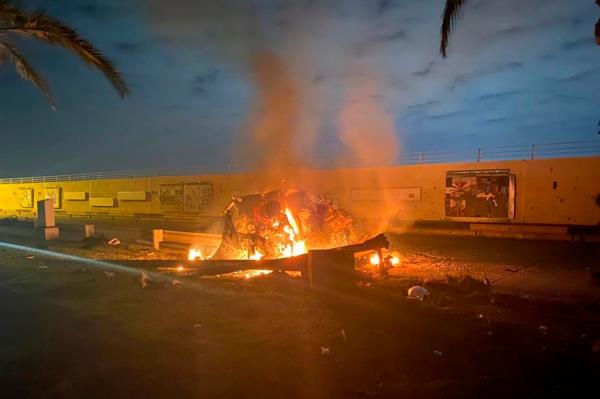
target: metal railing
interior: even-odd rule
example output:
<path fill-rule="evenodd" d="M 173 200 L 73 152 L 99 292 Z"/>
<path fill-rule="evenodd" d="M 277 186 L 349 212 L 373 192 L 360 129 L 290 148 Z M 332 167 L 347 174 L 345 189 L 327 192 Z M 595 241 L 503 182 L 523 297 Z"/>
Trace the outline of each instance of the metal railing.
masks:
<path fill-rule="evenodd" d="M 504 160 L 529 160 L 553 158 L 600 156 L 600 140 L 585 141 L 562 142 L 525 145 L 514 145 L 487 147 L 481 147 L 474 150 L 462 151 L 430 151 L 401 153 L 391 162 L 381 163 L 376 160 L 372 162 L 362 162 L 358 160 L 349 159 L 345 161 L 317 160 L 310 162 L 311 168 L 324 169 L 346 167 L 355 167 L 409 165 L 460 162 L 478 162 Z M 231 173 L 242 172 L 244 168 L 234 165 L 219 168 L 204 166 L 195 166 L 182 168 L 164 169 L 147 169 L 120 171 L 96 172 L 47 176 L 4 178 L 0 178 L 0 184 L 48 182 L 107 179 L 167 176 L 200 175 Z"/>

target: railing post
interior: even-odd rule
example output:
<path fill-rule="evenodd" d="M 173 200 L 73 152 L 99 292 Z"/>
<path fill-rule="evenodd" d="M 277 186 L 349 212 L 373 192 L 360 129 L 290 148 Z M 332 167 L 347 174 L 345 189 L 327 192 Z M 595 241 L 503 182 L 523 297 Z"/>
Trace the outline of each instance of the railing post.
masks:
<path fill-rule="evenodd" d="M 481 148 L 478 148 L 477 151 L 476 158 L 476 162 L 479 163 L 481 158 Z"/>
<path fill-rule="evenodd" d="M 420 152 L 419 155 L 419 164 L 422 164 L 424 159 L 424 157 L 423 152 Z"/>
<path fill-rule="evenodd" d="M 535 144 L 532 144 L 531 147 L 531 154 L 530 159 L 533 160 L 535 159 Z"/>

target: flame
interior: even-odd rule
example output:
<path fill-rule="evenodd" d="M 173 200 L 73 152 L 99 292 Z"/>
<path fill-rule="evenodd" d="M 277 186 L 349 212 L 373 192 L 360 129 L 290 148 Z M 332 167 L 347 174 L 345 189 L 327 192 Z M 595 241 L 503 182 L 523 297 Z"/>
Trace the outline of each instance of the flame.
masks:
<path fill-rule="evenodd" d="M 396 266 L 400 264 L 400 258 L 397 256 L 393 256 L 392 258 L 391 256 L 390 262 L 392 266 Z"/>
<path fill-rule="evenodd" d="M 196 248 L 190 248 L 188 252 L 188 260 L 191 261 L 199 260 L 203 260 L 205 259 L 201 251 L 202 250 L 200 250 Z"/>
<path fill-rule="evenodd" d="M 379 265 L 380 262 L 379 255 L 375 253 L 371 255 L 369 260 L 370 264 L 374 266 Z"/>
<path fill-rule="evenodd" d="M 249 259 L 253 260 L 257 260 L 257 261 L 263 258 L 264 254 L 257 250 L 255 250 L 255 251 L 251 256 L 250 254 Z"/>
<path fill-rule="evenodd" d="M 299 232 L 299 228 L 297 223 L 291 211 L 287 207 L 285 210 L 285 214 L 289 224 L 283 227 L 283 231 L 287 234 L 289 239 L 289 243 L 280 247 L 281 257 L 289 257 L 296 256 L 304 254 L 308 252 L 306 244 L 304 240 L 298 239 Z"/>
<path fill-rule="evenodd" d="M 271 271 L 273 270 L 249 270 L 244 274 L 244 278 L 247 279 L 248 279 L 260 276 L 267 275 L 273 272 Z"/>
<path fill-rule="evenodd" d="M 296 235 L 300 234 L 299 233 L 299 229 L 296 221 L 293 215 L 289 209 L 290 208 L 286 208 L 285 211 L 285 213 L 289 223 L 293 230 Z"/>

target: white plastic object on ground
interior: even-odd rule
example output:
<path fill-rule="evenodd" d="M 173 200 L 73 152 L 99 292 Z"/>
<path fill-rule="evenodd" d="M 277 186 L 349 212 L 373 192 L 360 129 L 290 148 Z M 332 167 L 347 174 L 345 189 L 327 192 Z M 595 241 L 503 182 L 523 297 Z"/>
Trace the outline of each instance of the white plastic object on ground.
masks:
<path fill-rule="evenodd" d="M 408 291 L 408 295 L 410 298 L 414 298 L 418 299 L 422 301 L 427 297 L 430 295 L 429 291 L 425 288 L 421 286 L 412 286 Z"/>

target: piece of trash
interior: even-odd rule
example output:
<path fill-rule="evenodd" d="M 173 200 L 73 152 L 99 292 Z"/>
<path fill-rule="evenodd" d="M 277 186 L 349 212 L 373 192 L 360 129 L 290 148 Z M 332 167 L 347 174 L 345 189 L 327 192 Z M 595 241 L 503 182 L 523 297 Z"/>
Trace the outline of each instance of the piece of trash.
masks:
<path fill-rule="evenodd" d="M 31 255 L 27 256 L 26 255 L 26 259 L 33 260 L 31 259 L 35 259 L 35 256 Z"/>
<path fill-rule="evenodd" d="M 104 271 L 104 275 L 108 278 L 113 278 L 114 276 L 114 272 L 110 271 Z"/>
<path fill-rule="evenodd" d="M 438 356 L 442 356 L 443 354 L 444 353 L 438 350 L 434 350 L 433 353 L 434 354 Z"/>
<path fill-rule="evenodd" d="M 487 335 L 492 336 L 493 335 L 492 331 L 488 331 L 487 334 Z"/>
<path fill-rule="evenodd" d="M 346 341 L 347 343 L 347 337 L 344 329 L 342 329 L 341 328 L 340 333 L 345 343 Z"/>
<path fill-rule="evenodd" d="M 151 280 L 149 276 L 144 272 L 142 272 L 140 278 L 140 284 L 142 288 L 146 288 Z"/>
<path fill-rule="evenodd" d="M 108 244 L 109 245 L 116 246 L 121 244 L 120 240 L 117 238 L 113 238 L 107 242 Z"/>
<path fill-rule="evenodd" d="M 320 347 L 321 351 L 321 355 L 329 355 L 330 353 L 330 348 L 328 347 Z"/>
<path fill-rule="evenodd" d="M 183 285 L 183 282 L 182 282 L 178 280 L 172 280 L 172 285 L 175 286 Z"/>
<path fill-rule="evenodd" d="M 414 298 L 422 301 L 430 295 L 429 291 L 425 288 L 421 286 L 412 286 L 408 291 L 408 295 L 410 298 Z"/>
<path fill-rule="evenodd" d="M 47 269 L 48 267 L 49 266 L 41 265 L 36 267 L 38 268 L 36 269 Z"/>
<path fill-rule="evenodd" d="M 202 328 L 203 326 L 203 325 L 199 323 L 197 323 L 193 324 L 193 327 L 196 328 Z"/>
<path fill-rule="evenodd" d="M 542 332 L 546 332 L 548 329 L 548 327 L 544 325 L 540 325 L 539 328 L 540 331 Z"/>
<path fill-rule="evenodd" d="M 519 270 L 518 269 L 506 268 L 503 270 L 513 273 L 517 273 Z"/>
<path fill-rule="evenodd" d="M 479 314 L 477 318 L 479 319 L 483 319 L 484 317 L 484 315 L 483 314 Z"/>

